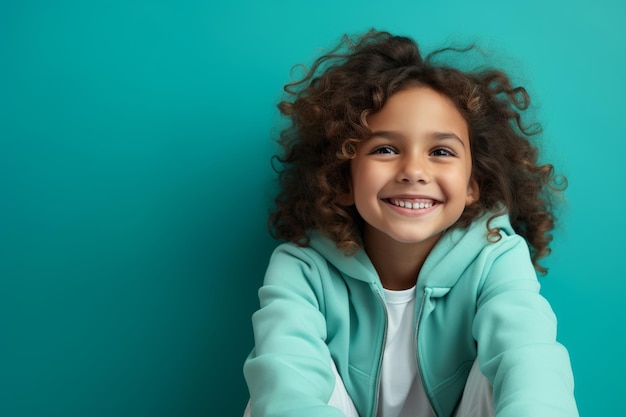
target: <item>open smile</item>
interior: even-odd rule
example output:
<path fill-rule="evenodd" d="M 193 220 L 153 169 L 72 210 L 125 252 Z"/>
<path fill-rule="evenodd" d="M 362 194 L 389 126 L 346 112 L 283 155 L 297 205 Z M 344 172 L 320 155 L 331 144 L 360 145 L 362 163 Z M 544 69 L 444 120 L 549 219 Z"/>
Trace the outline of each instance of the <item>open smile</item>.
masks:
<path fill-rule="evenodd" d="M 414 210 L 419 210 L 428 209 L 440 203 L 439 201 L 431 199 L 408 199 L 392 198 L 383 200 L 394 206 Z"/>

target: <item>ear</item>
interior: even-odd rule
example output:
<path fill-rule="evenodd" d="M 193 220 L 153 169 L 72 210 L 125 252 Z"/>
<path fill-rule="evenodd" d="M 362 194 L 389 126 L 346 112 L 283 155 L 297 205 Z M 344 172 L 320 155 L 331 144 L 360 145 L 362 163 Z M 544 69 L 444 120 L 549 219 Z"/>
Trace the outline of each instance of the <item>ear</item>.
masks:
<path fill-rule="evenodd" d="M 478 184 L 476 180 L 472 178 L 469 183 L 468 186 L 466 198 L 466 206 L 468 206 L 474 203 L 479 200 L 480 194 L 480 192 Z"/>

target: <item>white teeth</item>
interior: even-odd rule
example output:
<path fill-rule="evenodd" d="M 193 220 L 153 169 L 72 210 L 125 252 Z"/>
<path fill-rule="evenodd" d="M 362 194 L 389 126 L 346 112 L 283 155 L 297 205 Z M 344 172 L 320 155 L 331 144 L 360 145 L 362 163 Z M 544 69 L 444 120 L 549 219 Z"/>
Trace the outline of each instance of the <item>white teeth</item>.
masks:
<path fill-rule="evenodd" d="M 424 209 L 432 207 L 433 203 L 429 202 L 428 203 L 424 202 L 417 203 L 417 202 L 413 203 L 409 201 L 391 199 L 390 202 L 394 205 L 410 209 Z"/>

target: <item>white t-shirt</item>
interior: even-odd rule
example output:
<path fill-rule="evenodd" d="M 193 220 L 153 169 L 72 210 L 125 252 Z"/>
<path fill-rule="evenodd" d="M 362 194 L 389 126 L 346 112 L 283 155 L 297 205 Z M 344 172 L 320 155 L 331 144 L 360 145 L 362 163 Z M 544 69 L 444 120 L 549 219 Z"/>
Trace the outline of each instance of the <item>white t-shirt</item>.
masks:
<path fill-rule="evenodd" d="M 415 287 L 407 290 L 395 291 L 384 289 L 388 316 L 387 338 L 384 349 L 378 410 L 377 417 L 435 417 L 423 387 L 417 363 L 416 345 L 416 325 L 414 321 L 415 304 L 416 302 Z"/>

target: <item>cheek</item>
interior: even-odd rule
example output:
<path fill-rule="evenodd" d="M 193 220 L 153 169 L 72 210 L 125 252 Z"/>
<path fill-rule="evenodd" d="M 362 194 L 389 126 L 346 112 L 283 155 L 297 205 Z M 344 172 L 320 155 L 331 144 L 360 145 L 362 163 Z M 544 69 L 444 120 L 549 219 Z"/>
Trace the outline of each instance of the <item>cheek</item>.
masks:
<path fill-rule="evenodd" d="M 356 192 L 360 192 L 362 189 L 366 189 L 371 182 L 371 169 L 365 164 L 361 163 L 357 163 L 353 165 L 351 172 L 353 190 Z"/>
<path fill-rule="evenodd" d="M 378 178 L 369 171 L 365 172 L 361 171 L 359 176 L 353 179 L 352 184 L 352 193 L 353 199 L 358 209 L 359 205 L 362 208 L 372 203 L 373 199 L 377 199 L 381 188 L 380 183 L 380 178 Z"/>
<path fill-rule="evenodd" d="M 463 168 L 458 170 L 450 171 L 441 177 L 440 176 L 441 184 L 444 186 L 448 193 L 452 193 L 456 196 L 465 198 L 470 187 L 470 179 Z"/>

